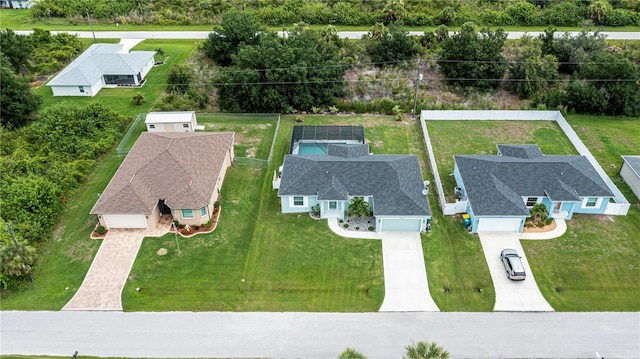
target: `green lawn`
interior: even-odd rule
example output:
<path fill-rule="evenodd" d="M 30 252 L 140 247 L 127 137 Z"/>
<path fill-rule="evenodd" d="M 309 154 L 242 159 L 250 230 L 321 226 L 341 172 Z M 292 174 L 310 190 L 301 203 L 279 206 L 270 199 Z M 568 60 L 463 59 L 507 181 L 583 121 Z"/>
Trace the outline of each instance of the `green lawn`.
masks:
<path fill-rule="evenodd" d="M 640 126 L 637 120 L 633 120 L 595 116 L 568 116 L 568 120 L 580 137 L 632 204 L 632 209 L 626 217 L 576 215 L 568 224 L 568 233 L 557 239 L 542 241 L 523 241 L 522 243 L 541 291 L 553 308 L 559 311 L 636 311 L 640 309 L 640 278 L 629 273 L 640 273 L 640 205 L 618 173 L 622 163 L 620 155 L 637 153 L 640 143 Z M 497 143 L 537 143 L 544 154 L 578 154 L 554 122 L 498 121 L 428 121 L 427 125 L 445 190 L 455 187 L 455 180 L 448 174 L 453 172 L 453 154 L 495 154 Z M 477 236 L 462 233 L 460 217 L 441 217 L 435 209 L 432 237 L 438 238 L 440 231 L 457 231 L 458 241 L 433 245 L 436 249 L 447 245 L 459 247 L 447 253 L 456 257 L 452 259 L 441 254 L 433 255 L 425 250 L 427 269 L 432 295 L 443 310 L 453 310 L 460 307 L 471 307 L 467 304 L 455 302 L 452 307 L 447 307 L 438 297 L 448 299 L 448 294 L 444 294 L 442 288 L 448 285 L 451 276 L 465 276 L 470 273 L 456 273 L 457 268 L 453 266 L 441 272 L 439 262 L 452 262 L 456 265 L 473 266 L 487 273 L 485 262 Z M 474 289 L 489 284 L 488 291 L 493 291 L 489 278 L 474 285 Z M 476 255 L 471 258 L 458 258 L 465 253 Z M 432 203 L 432 208 L 438 209 L 437 204 Z M 434 282 L 441 280 L 441 286 Z"/>

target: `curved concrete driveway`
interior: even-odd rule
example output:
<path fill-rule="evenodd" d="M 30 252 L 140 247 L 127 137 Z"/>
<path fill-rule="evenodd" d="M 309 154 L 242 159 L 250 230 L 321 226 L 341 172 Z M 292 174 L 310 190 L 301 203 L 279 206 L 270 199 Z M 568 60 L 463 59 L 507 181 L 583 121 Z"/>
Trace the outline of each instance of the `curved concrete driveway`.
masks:
<path fill-rule="evenodd" d="M 553 309 L 544 298 L 540 292 L 519 240 L 519 233 L 501 232 L 478 232 L 479 236 L 490 272 L 494 285 L 496 296 L 494 311 L 553 311 Z M 500 258 L 500 252 L 505 248 L 511 248 L 516 250 L 522 258 L 522 262 L 527 274 L 526 280 L 522 281 L 512 281 L 507 278 L 505 269 Z"/>

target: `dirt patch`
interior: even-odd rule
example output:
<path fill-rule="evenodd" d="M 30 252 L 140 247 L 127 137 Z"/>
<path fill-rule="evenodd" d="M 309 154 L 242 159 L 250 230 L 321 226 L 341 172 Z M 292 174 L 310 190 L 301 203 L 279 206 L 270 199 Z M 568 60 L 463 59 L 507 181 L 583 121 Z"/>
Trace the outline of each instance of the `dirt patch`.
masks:
<path fill-rule="evenodd" d="M 70 258 L 71 261 L 75 261 L 88 262 L 93 259 L 91 246 L 89 241 L 83 241 L 85 240 L 77 242 L 66 250 L 64 252 L 65 255 Z"/>
<path fill-rule="evenodd" d="M 555 229 L 557 225 L 556 221 L 555 220 L 550 223 L 550 224 L 543 227 L 528 227 L 524 226 L 523 233 L 538 233 L 549 232 Z"/>
<path fill-rule="evenodd" d="M 157 253 L 159 256 L 163 256 L 167 254 L 167 252 L 168 252 L 166 248 L 160 248 L 157 252 Z"/>
<path fill-rule="evenodd" d="M 246 157 L 255 158 L 256 153 L 256 149 L 253 147 L 249 148 L 245 151 L 245 153 Z"/>

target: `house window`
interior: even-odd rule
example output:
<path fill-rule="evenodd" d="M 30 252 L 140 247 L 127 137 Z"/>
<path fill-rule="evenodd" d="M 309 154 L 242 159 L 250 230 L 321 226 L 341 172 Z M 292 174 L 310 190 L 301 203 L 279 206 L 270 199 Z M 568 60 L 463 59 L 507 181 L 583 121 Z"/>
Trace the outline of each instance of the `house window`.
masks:
<path fill-rule="evenodd" d="M 194 218 L 193 210 L 191 209 L 182 209 L 182 217 L 187 219 L 192 218 Z"/>
<path fill-rule="evenodd" d="M 188 123 L 184 123 L 183 126 L 183 128 L 189 128 L 189 124 Z"/>
<path fill-rule="evenodd" d="M 200 216 L 202 217 L 206 216 L 206 207 L 201 207 L 200 210 Z"/>
<path fill-rule="evenodd" d="M 330 201 L 329 204 L 329 209 L 337 209 L 337 202 L 335 201 Z"/>
<path fill-rule="evenodd" d="M 583 204 L 582 207 L 585 208 L 593 208 L 598 207 L 599 202 L 597 197 L 588 197 L 583 200 Z"/>
<path fill-rule="evenodd" d="M 538 198 L 536 197 L 527 197 L 526 204 L 527 207 L 533 207 L 537 202 Z"/>
<path fill-rule="evenodd" d="M 79 92 L 81 93 L 85 93 L 84 88 L 84 86 L 79 86 L 78 89 L 79 87 Z"/>
<path fill-rule="evenodd" d="M 304 197 L 300 196 L 294 196 L 293 199 L 293 205 L 296 206 L 304 206 Z"/>
<path fill-rule="evenodd" d="M 151 129 L 155 129 L 155 124 L 150 124 L 149 127 Z"/>

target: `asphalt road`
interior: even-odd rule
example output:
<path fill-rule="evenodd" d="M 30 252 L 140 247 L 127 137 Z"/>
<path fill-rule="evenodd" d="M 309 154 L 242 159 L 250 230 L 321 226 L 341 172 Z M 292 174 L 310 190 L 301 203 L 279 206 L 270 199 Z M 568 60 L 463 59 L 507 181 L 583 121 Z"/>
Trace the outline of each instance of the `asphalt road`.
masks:
<path fill-rule="evenodd" d="M 427 340 L 434 341 L 447 349 L 454 358 L 596 358 L 596 352 L 605 358 L 640 358 L 640 313 L 505 313 L 452 313 L 432 312 L 410 313 L 286 313 L 172 312 L 159 313 L 147 312 L 22 312 L 0 311 L 0 354 L 47 355 L 70 356 L 76 351 L 81 355 L 121 357 L 252 357 L 305 358 L 335 358 L 347 347 L 355 348 L 370 358 L 401 358 L 406 346 L 413 341 Z"/>
<path fill-rule="evenodd" d="M 139 39 L 206 39 L 210 31 L 95 31 L 96 38 L 116 38 Z M 640 40 L 640 32 L 603 32 L 601 33 L 607 35 L 607 39 L 614 40 Z M 368 32 L 365 31 L 340 31 L 339 36 L 343 38 L 354 39 L 359 39 Z M 63 32 L 75 34 L 82 38 L 90 38 L 94 35 L 89 31 L 51 31 L 52 34 Z M 523 36 L 526 32 L 508 32 L 508 39 L 516 39 Z M 416 30 L 409 33 L 415 35 L 421 35 L 424 33 Z M 542 33 L 540 32 L 529 32 L 528 34 L 535 37 Z M 32 31 L 14 31 L 18 34 L 28 34 Z M 564 32 L 556 32 L 556 36 L 562 36 Z M 571 32 L 572 36 L 578 32 Z"/>

